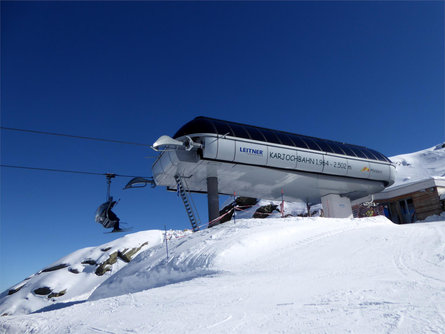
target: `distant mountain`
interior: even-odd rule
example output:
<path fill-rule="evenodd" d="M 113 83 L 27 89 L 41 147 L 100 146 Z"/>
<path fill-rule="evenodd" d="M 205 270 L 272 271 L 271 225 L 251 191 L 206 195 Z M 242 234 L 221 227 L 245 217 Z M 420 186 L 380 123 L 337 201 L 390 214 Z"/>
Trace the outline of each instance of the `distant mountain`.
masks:
<path fill-rule="evenodd" d="M 390 157 L 391 161 L 396 165 L 396 183 L 391 187 L 395 187 L 404 184 L 413 182 L 432 177 L 445 177 L 445 142 L 444 144 L 440 144 L 430 148 L 409 154 L 404 154 Z"/>

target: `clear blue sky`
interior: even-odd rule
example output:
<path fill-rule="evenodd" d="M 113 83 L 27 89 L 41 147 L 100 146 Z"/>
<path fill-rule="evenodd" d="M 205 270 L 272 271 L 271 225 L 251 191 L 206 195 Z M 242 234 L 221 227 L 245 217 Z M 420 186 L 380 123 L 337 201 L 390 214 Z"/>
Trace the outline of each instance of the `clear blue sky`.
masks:
<path fill-rule="evenodd" d="M 152 144 L 162 133 L 171 135 L 184 123 L 199 115 L 208 116 L 367 146 L 390 156 L 424 149 L 444 141 L 444 2 L 438 2 L 268 2 L 131 2 L 9 2 L 1 1 L 1 126 L 107 138 Z M 105 200 L 105 177 L 18 170 L 1 168 L 0 291 L 5 289 L 63 256 L 82 247 L 98 245 L 119 236 L 105 233 L 103 228 L 94 221 L 95 208 Z M 150 176 L 154 153 L 143 147 L 84 141 L 75 139 L 1 131 L 1 162 L 5 164 Z M 121 191 L 127 179 L 116 179 L 112 187 L 113 195 L 121 200 L 115 211 L 134 231 L 162 228 L 188 228 L 189 224 L 179 198 L 162 188 Z M 195 195 L 203 221 L 207 216 L 205 196 Z"/>

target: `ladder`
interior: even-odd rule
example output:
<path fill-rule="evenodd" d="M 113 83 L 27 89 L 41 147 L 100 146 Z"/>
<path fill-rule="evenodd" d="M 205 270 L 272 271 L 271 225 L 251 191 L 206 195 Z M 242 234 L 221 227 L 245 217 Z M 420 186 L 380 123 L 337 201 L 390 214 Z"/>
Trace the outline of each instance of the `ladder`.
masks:
<path fill-rule="evenodd" d="M 174 177 L 176 182 L 179 195 L 180 195 L 185 207 L 186 211 L 187 214 L 191 224 L 193 232 L 199 231 L 199 227 L 194 213 L 189 200 L 188 195 L 186 191 L 183 183 L 180 176 L 179 175 L 175 175 Z"/>

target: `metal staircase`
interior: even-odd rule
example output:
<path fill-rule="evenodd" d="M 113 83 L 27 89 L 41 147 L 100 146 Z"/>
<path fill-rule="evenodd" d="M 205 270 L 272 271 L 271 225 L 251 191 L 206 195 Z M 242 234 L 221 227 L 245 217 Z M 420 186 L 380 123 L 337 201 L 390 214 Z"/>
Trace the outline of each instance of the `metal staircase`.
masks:
<path fill-rule="evenodd" d="M 190 204 L 189 196 L 185 188 L 181 178 L 179 175 L 175 175 L 175 179 L 177 186 L 178 192 L 184 204 L 186 211 L 187 214 L 191 224 L 193 232 L 199 231 L 199 227 L 194 213 L 192 208 Z"/>

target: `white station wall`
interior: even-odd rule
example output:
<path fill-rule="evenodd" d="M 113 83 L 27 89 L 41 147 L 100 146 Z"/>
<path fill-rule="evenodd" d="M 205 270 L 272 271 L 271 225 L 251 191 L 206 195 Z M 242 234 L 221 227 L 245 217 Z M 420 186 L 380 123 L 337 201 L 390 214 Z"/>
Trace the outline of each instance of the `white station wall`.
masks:
<path fill-rule="evenodd" d="M 371 162 L 358 158 L 337 156 L 327 153 L 320 153 L 310 152 L 300 149 L 289 149 L 267 145 L 263 145 L 241 140 L 237 140 L 229 138 L 204 137 L 203 141 L 204 145 L 203 156 L 208 159 L 214 159 L 232 162 L 296 170 L 329 174 L 334 175 L 346 176 L 391 182 L 394 177 L 391 167 L 388 163 L 380 162 Z"/>

